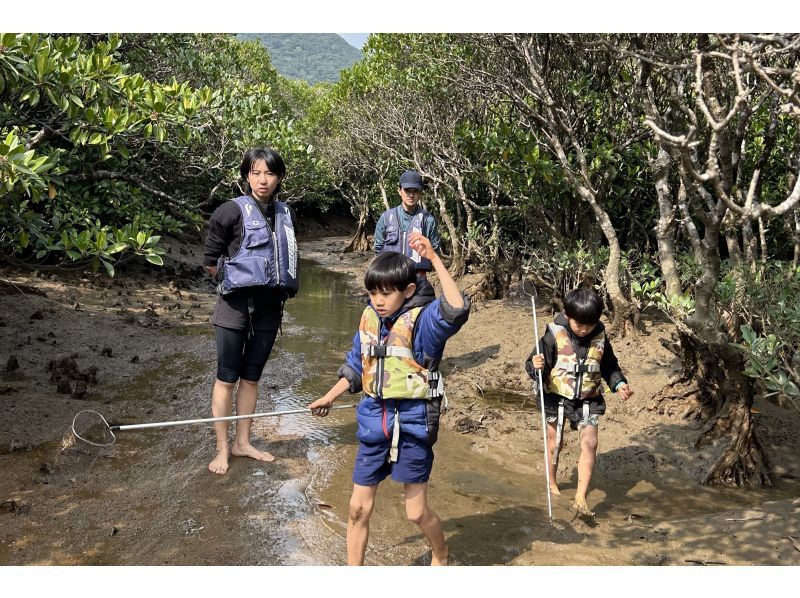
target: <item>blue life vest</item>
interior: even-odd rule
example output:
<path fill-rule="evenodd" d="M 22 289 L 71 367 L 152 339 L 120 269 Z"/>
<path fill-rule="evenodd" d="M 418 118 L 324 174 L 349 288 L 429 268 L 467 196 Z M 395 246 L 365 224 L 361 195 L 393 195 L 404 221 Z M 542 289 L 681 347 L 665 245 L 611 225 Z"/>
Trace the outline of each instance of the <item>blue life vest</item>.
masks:
<path fill-rule="evenodd" d="M 389 210 L 384 213 L 385 230 L 384 237 L 383 252 L 390 251 L 404 254 L 412 260 L 418 270 L 424 270 L 429 271 L 433 268 L 430 260 L 422 257 L 414 250 L 409 247 L 408 242 L 408 236 L 413 232 L 417 232 L 422 233 L 424 220 L 429 213 L 424 210 L 420 210 L 412 217 L 409 228 L 406 232 L 401 230 L 399 218 L 396 211 L 402 209 L 401 205 Z"/>
<path fill-rule="evenodd" d="M 275 201 L 275 231 L 271 231 L 268 223 L 255 201 L 250 196 L 242 196 L 232 200 L 239 206 L 242 216 L 243 236 L 240 248 L 234 256 L 228 258 L 221 256 L 218 261 L 218 267 L 221 272 L 218 290 L 219 294 L 226 294 L 240 288 L 258 286 L 280 287 L 295 292 L 299 289 L 298 263 L 298 253 L 293 224 L 287 203 Z"/>

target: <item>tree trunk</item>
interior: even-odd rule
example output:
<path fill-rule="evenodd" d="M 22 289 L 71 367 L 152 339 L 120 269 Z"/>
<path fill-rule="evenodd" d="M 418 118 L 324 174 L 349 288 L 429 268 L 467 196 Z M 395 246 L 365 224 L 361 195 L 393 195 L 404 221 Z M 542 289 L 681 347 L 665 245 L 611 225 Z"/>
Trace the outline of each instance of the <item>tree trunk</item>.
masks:
<path fill-rule="evenodd" d="M 368 210 L 360 210 L 356 230 L 354 234 L 343 249 L 343 253 L 366 251 L 370 250 L 370 244 L 368 238 L 366 223 L 368 219 Z"/>
<path fill-rule="evenodd" d="M 379 179 L 377 184 L 379 188 L 383 203 L 386 211 L 391 208 L 388 198 L 386 188 L 382 180 Z"/>
<path fill-rule="evenodd" d="M 793 268 L 797 268 L 798 264 L 800 264 L 800 210 L 794 209 L 794 216 L 795 227 L 794 240 Z"/>
<path fill-rule="evenodd" d="M 675 209 L 672 202 L 669 184 L 669 179 L 671 159 L 669 155 L 663 148 L 659 147 L 657 158 L 651 161 L 651 165 L 654 175 L 659 208 L 659 218 L 655 228 L 656 236 L 658 245 L 659 259 L 666 287 L 666 293 L 668 298 L 681 294 L 681 284 L 676 265 L 674 253 L 675 223 Z"/>
<path fill-rule="evenodd" d="M 659 405 L 666 399 L 688 399 L 682 413 L 684 418 L 702 418 L 706 423 L 694 445 L 700 447 L 722 441 L 729 442 L 702 480 L 702 484 L 733 486 L 772 486 L 768 464 L 754 429 L 751 413 L 754 390 L 753 381 L 743 374 L 745 358 L 735 346 L 718 338 L 703 341 L 700 335 L 710 330 L 704 326 L 702 330 L 679 326 L 680 354 L 683 367 L 683 377 L 664 389 L 659 397 Z"/>
<path fill-rule="evenodd" d="M 446 200 L 438 191 L 438 185 L 434 185 L 433 190 L 433 195 L 436 201 L 439 209 L 439 214 L 449 234 L 452 245 L 452 261 L 449 270 L 451 274 L 454 278 L 459 278 L 464 274 L 466 267 L 465 259 L 460 242 L 459 243 L 460 236 L 446 208 Z"/>
<path fill-rule="evenodd" d="M 683 177 L 681 177 L 678 195 L 678 201 L 681 217 L 681 224 L 686 235 L 692 247 L 694 258 L 697 264 L 703 263 L 703 252 L 702 245 L 697 228 L 691 217 L 687 201 L 687 192 Z"/>
<path fill-rule="evenodd" d="M 606 288 L 613 305 L 613 319 L 609 332 L 620 332 L 625 335 L 627 323 L 632 322 L 635 309 L 623 294 L 619 285 L 621 254 L 619 241 L 610 218 L 607 213 L 599 204 L 591 191 L 581 187 L 580 191 L 582 196 L 592 208 L 602 231 L 609 245 L 609 256 L 604 275 Z"/>

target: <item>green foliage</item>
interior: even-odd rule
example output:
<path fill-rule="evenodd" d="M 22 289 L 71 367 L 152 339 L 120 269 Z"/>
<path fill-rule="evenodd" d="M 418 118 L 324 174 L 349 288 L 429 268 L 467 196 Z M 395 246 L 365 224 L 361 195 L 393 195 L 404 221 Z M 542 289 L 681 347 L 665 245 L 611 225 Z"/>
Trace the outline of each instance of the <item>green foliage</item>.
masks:
<path fill-rule="evenodd" d="M 573 243 L 565 243 L 548 246 L 532 251 L 523 261 L 523 270 L 535 272 L 537 277 L 546 280 L 551 281 L 558 296 L 563 297 L 570 291 L 580 286 L 588 285 L 594 287 L 601 286 L 603 278 L 603 270 L 608 257 L 608 252 L 607 248 L 590 249 L 585 242 L 580 241 Z"/>
<path fill-rule="evenodd" d="M 762 379 L 768 390 L 792 401 L 795 406 L 800 409 L 800 331 L 800 270 L 785 263 L 774 261 L 754 272 L 750 270 L 728 272 L 718 288 L 718 299 L 729 313 L 741 314 L 746 323 L 740 325 L 741 345 L 746 353 L 748 363 L 745 373 L 749 376 Z M 730 288 L 738 283 L 743 292 L 732 292 Z"/>
<path fill-rule="evenodd" d="M 275 147 L 290 165 L 290 176 L 284 186 L 287 192 L 310 196 L 316 163 L 312 145 L 297 131 L 298 98 L 310 97 L 297 83 L 284 88 L 263 47 L 256 42 L 242 43 L 230 35 L 148 34 L 59 36 L 7 33 L 0 40 L 0 190 L 4 200 L 0 207 L 0 250 L 12 259 L 67 266 L 119 262 L 129 253 L 159 263 L 155 248 L 131 242 L 110 254 L 101 240 L 130 225 L 145 231 L 176 232 L 188 223 L 199 227 L 204 219 L 196 210 L 237 194 L 238 164 L 246 148 L 262 145 Z M 160 236 L 149 232 L 148 239 Z"/>
<path fill-rule="evenodd" d="M 776 395 L 786 399 L 793 404 L 795 408 L 800 409 L 800 390 L 797 385 L 800 378 L 800 360 L 792 359 L 788 366 L 781 359 L 788 353 L 796 352 L 796 348 L 781 340 L 774 334 L 768 334 L 764 336 L 757 335 L 749 325 L 741 325 L 742 342 L 741 346 L 747 355 L 748 364 L 744 372 L 747 376 L 762 380 L 766 388 L 770 391 L 767 396 Z"/>

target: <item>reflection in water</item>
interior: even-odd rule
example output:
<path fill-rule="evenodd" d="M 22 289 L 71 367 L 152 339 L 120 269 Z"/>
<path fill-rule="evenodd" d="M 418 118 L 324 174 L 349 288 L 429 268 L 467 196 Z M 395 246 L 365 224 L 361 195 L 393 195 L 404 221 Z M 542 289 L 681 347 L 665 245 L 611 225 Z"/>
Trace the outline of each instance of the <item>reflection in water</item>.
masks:
<path fill-rule="evenodd" d="M 336 373 L 351 345 L 364 305 L 352 292 L 344 275 L 325 270 L 313 263 L 301 260 L 301 292 L 286 304 L 287 335 L 279 337 L 277 344 L 279 350 L 292 353 L 295 358 L 291 360 L 293 385 L 270 390 L 270 398 L 275 410 L 303 408 L 326 392 L 338 379 Z M 300 434 L 324 444 L 344 441 L 340 433 L 349 429 L 348 423 L 354 421 L 354 413 L 348 410 L 333 410 L 327 418 L 319 418 L 309 415 L 282 416 L 277 423 L 280 434 Z M 286 367 L 285 363 L 272 360 L 266 366 L 264 379 L 269 380 L 271 369 L 279 366 Z M 356 401 L 358 397 L 345 395 L 337 402 Z"/>

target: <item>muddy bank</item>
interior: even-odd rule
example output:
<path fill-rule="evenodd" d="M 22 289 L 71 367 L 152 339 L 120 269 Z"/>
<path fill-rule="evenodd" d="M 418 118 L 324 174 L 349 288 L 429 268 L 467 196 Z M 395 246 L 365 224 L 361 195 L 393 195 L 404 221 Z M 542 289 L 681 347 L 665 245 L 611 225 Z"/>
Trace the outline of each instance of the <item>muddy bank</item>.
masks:
<path fill-rule="evenodd" d="M 278 457 L 270 464 L 235 457 L 226 476 L 211 475 L 205 468 L 213 456 L 214 436 L 210 425 L 117 432 L 118 443 L 104 449 L 76 442 L 69 431 L 75 414 L 84 409 L 100 412 L 112 423 L 154 422 L 209 417 L 209 395 L 214 379 L 215 350 L 210 317 L 215 299 L 213 288 L 199 267 L 201 248 L 168 241 L 169 252 L 163 270 L 135 264 L 119 271 L 116 279 L 88 274 L 35 275 L 5 268 L 0 297 L 0 359 L 0 407 L 5 415 L 0 437 L 0 564 L 203 564 L 246 565 L 320 562 L 310 557 L 295 525 L 316 512 L 306 495 L 310 461 L 332 436 L 323 425 L 308 431 L 288 417 L 259 419 L 253 422 L 254 443 Z M 302 336 L 289 313 L 260 388 L 258 411 L 284 410 L 304 406 L 288 393 L 307 377 L 302 355 L 286 349 L 282 340 Z M 78 430 L 94 421 L 86 414 L 77 421 Z M 91 439 L 100 440 L 97 429 Z"/>
<path fill-rule="evenodd" d="M 81 409 L 97 410 L 115 422 L 163 421 L 207 416 L 214 373 L 214 347 L 209 317 L 216 297 L 199 267 L 200 249 L 170 241 L 165 269 L 131 265 L 114 280 L 87 274 L 46 275 L 3 269 L 0 290 L 0 403 L 5 415 L 0 435 L 0 564 L 342 564 L 345 560 L 344 538 L 355 432 L 351 413 L 342 411 L 325 423 L 299 418 L 261 419 L 254 422 L 255 442 L 279 457 L 273 465 L 235 458 L 226 476 L 214 476 L 205 469 L 214 452 L 211 427 L 141 431 L 123 438 L 107 450 L 74 443 L 68 427 Z M 699 429 L 675 413 L 658 413 L 650 401 L 677 365 L 658 340 L 670 330 L 657 322 L 648 323 L 649 335 L 617 341 L 614 346 L 637 394 L 626 404 L 612 396 L 601 429 L 598 463 L 587 502 L 599 514 L 592 520 L 579 519 L 568 509 L 576 486 L 577 434 L 567 432 L 559 472 L 563 496 L 553 502 L 554 526 L 547 525 L 540 415 L 534 410 L 522 364 L 530 349 L 532 326 L 528 299 L 522 294 L 509 301 L 478 302 L 466 327 L 449 342 L 443 364 L 451 407 L 445 416 L 430 491 L 457 564 L 800 564 L 800 553 L 791 539 L 800 536 L 798 415 L 764 401 L 755 422 L 775 473 L 775 489 L 725 490 L 698 486 L 698 480 L 714 456 L 714 446 L 700 453 L 691 445 Z M 349 281 L 319 271 L 287 309 L 288 317 L 262 382 L 258 411 L 293 408 L 328 388 L 351 339 L 361 291 L 360 281 L 371 254 L 341 254 L 342 236 L 302 242 L 302 256 L 349 275 Z M 417 528 L 405 520 L 400 486 L 387 482 L 380 489 L 367 561 L 379 564 L 426 564 L 429 552 Z M 551 316 L 542 310 L 540 326 Z"/>

